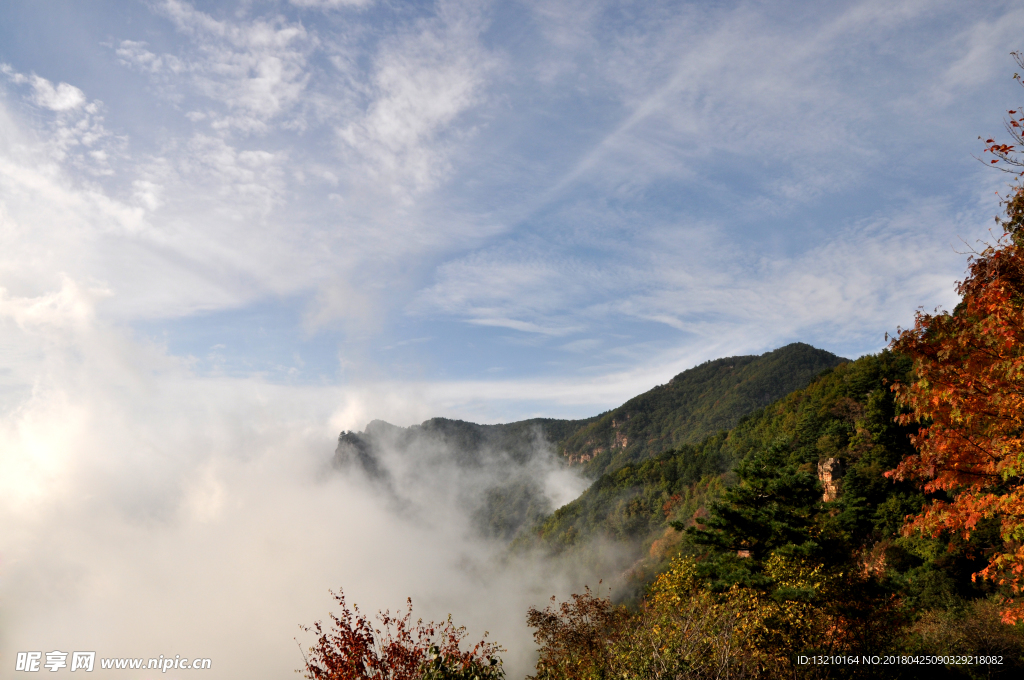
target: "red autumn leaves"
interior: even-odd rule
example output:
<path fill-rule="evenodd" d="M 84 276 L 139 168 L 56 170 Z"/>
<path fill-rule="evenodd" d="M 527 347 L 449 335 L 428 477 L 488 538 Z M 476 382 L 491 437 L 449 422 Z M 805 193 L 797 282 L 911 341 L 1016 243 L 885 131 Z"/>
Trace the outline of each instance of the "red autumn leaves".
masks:
<path fill-rule="evenodd" d="M 938 536 L 947 531 L 968 540 L 982 522 L 997 523 L 1002 546 L 988 554 L 988 565 L 973 576 L 993 581 L 1004 595 L 1004 619 L 1007 623 L 1024 619 L 1024 603 L 1018 599 L 1024 586 L 1024 246 L 1024 234 L 1019 231 L 1019 216 L 1024 206 L 1024 191 L 1018 186 L 1006 202 L 1010 219 L 1002 221 L 1006 234 L 971 260 L 967 277 L 957 288 L 963 299 L 952 313 L 918 313 L 914 328 L 900 331 L 891 348 L 915 359 L 915 381 L 894 386 L 901 403 L 911 410 L 899 419 L 922 425 L 912 440 L 918 452 L 904 459 L 890 477 L 922 481 L 925 492 L 936 495 L 918 515 L 908 518 L 907 530 Z"/>
<path fill-rule="evenodd" d="M 376 623 L 363 615 L 355 605 L 349 610 L 343 593 L 333 594 L 342 611 L 340 615 L 330 614 L 334 626 L 326 631 L 320 621 L 304 631 L 317 633 L 317 640 L 305 658 L 305 675 L 310 680 L 497 680 L 504 676 L 498 655 L 504 649 L 483 639 L 468 651 L 461 651 L 460 643 L 466 636 L 465 628 L 455 626 L 450 618 L 442 623 L 412 621 L 412 603 L 409 599 L 404 617 L 386 611 L 378 614 Z"/>

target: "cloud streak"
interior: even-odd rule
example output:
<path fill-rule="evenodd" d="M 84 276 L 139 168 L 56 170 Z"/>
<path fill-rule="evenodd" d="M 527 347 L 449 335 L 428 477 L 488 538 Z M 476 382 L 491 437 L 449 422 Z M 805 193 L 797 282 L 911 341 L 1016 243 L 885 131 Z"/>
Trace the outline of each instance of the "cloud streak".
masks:
<path fill-rule="evenodd" d="M 798 339 L 850 357 L 873 350 L 919 306 L 950 305 L 966 259 L 953 248 L 986 237 L 1001 182 L 974 167 L 972 142 L 1015 103 L 1007 56 L 1024 27 L 1024 12 L 1008 1 L 979 7 L 940 1 L 812 3 L 581 3 L 384 3 L 317 0 L 196 4 L 161 0 L 124 23 L 72 2 L 70 23 L 106 50 L 92 63 L 70 63 L 65 46 L 79 40 L 48 20 L 33 50 L 13 35 L 0 46 L 0 499 L 0 591 L 6 606 L 1 650 L 92 648 L 111 656 L 184 654 L 213 657 L 218 678 L 286 673 L 300 663 L 290 638 L 329 608 L 326 588 L 341 586 L 365 608 L 396 607 L 410 594 L 428 617 L 454 616 L 511 647 L 516 674 L 529 667 L 531 643 L 522 619 L 526 606 L 572 586 L 566 574 L 495 566 L 496 547 L 479 540 L 443 476 L 409 467 L 401 483 L 431 482 L 411 499 L 426 508 L 415 522 L 328 465 L 336 434 L 379 418 L 405 426 L 438 415 L 492 422 L 539 416 L 592 416 L 708 358 L 765 351 Z"/>

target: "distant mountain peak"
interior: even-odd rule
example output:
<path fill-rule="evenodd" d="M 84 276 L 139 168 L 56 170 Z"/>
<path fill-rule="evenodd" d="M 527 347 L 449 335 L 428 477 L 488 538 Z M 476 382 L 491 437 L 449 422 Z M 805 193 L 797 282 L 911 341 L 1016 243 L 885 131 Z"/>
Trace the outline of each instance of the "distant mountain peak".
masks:
<path fill-rule="evenodd" d="M 799 341 L 759 355 L 726 357 L 708 361 L 675 375 L 667 384 L 657 386 L 599 417 L 587 426 L 578 429 L 559 444 L 559 450 L 569 464 L 587 465 L 591 472 L 598 474 L 638 460 L 648 458 L 685 443 L 694 443 L 711 434 L 734 427 L 742 417 L 808 384 L 820 373 L 848 360 Z"/>

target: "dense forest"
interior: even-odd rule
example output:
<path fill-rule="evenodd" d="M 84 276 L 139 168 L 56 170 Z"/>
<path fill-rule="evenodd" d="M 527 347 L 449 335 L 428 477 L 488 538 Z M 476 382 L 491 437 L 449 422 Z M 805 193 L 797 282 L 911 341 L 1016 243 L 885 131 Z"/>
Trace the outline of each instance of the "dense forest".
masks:
<path fill-rule="evenodd" d="M 913 328 L 898 330 L 887 350 L 849 362 L 800 344 L 758 357 L 734 357 L 704 364 L 604 415 L 560 427 L 557 444 L 567 463 L 584 464 L 595 480 L 579 498 L 545 515 L 526 516 L 511 538 L 508 550 L 547 559 L 594 561 L 604 545 L 618 545 L 629 557 L 629 569 L 611 574 L 612 591 L 586 588 L 566 600 L 524 612 L 539 648 L 534 680 L 742 678 L 1010 678 L 1024 673 L 1024 300 L 1024 190 L 1018 182 L 1005 197 L 1000 237 L 972 256 L 953 311 L 917 312 Z M 328 629 L 316 624 L 317 638 L 304 669 L 310 678 L 502 678 L 501 648 L 484 640 L 467 651 L 460 646 L 466 632 L 448 624 L 412 624 L 410 607 L 404 618 L 386 617 L 381 631 L 338 595 L 343 611 Z M 1024 111 L 1010 110 L 1006 128 L 1015 144 L 986 140 L 992 164 L 1024 177 Z M 338 456 L 357 461 L 369 455 L 364 439 L 343 436 Z M 458 426 L 457 430 L 480 441 L 486 431 Z"/>
<path fill-rule="evenodd" d="M 437 417 L 405 429 L 379 420 L 370 422 L 362 432 L 341 432 L 333 463 L 341 469 L 356 467 L 388 493 L 394 493 L 388 461 L 389 452 L 405 460 L 405 466 L 428 463 L 434 454 L 441 453 L 445 463 L 474 476 L 475 493 L 467 494 L 463 504 L 481 535 L 507 541 L 555 510 L 532 469 L 555 456 L 593 480 L 606 472 L 672 449 L 681 442 L 700 441 L 717 426 L 731 428 L 747 414 L 808 383 L 823 370 L 847 360 L 800 342 L 757 356 L 738 356 L 710 361 L 676 375 L 668 382 L 632 399 L 617 409 L 586 419 L 572 420 L 537 418 L 505 424 L 485 425 Z M 594 440 L 605 442 L 598 452 Z M 580 454 L 581 445 L 591 453 Z"/>
<path fill-rule="evenodd" d="M 905 354 L 886 351 L 824 369 L 809 385 L 745 416 L 732 428 L 600 475 L 578 499 L 524 527 L 514 538 L 509 549 L 563 559 L 600 561 L 601 546 L 611 542 L 627 549 L 633 562 L 610 597 L 586 591 L 565 602 L 527 613 L 541 649 L 536 678 L 869 677 L 1015 677 L 1024 667 L 1024 627 L 1003 623 L 1004 589 L 990 580 L 973 578 L 1004 542 L 995 516 L 980 519 L 968 538 L 951 530 L 930 535 L 904 531 L 905 518 L 916 514 L 937 497 L 910 480 L 898 480 L 886 474 L 916 452 L 911 439 L 920 424 L 898 417 L 909 412 L 892 388 L 915 380 L 914 360 Z M 496 673 L 497 649 L 482 643 L 487 655 L 444 657 L 424 639 L 422 646 L 435 654 L 436 672 L 451 678 Z M 862 665 L 864 657 L 999 658 L 1000 664 Z M 821 666 L 797 662 L 812 657 L 858 657 L 858 663 Z"/>
<path fill-rule="evenodd" d="M 736 356 L 709 361 L 677 375 L 668 382 L 634 398 L 578 428 L 558 444 L 559 451 L 571 463 L 584 464 L 590 474 L 599 475 L 685 444 L 696 444 L 708 436 L 735 426 L 742 417 L 809 383 L 818 373 L 847 360 L 803 343 L 794 343 L 759 356 Z"/>

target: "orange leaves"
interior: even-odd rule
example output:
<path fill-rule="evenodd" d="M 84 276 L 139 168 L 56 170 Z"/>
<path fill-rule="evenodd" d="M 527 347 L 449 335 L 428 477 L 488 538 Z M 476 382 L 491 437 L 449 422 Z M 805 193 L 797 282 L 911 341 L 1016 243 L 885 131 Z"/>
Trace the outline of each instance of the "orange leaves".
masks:
<path fill-rule="evenodd" d="M 670 517 L 677 506 L 681 504 L 683 498 L 678 494 L 674 494 L 662 505 L 662 510 L 666 518 Z"/>
<path fill-rule="evenodd" d="M 968 540 L 981 521 L 998 521 L 1004 546 L 976 576 L 1002 585 L 1008 596 L 1004 616 L 1010 619 L 1024 617 L 1024 604 L 1015 604 L 1012 596 L 1024 586 L 1024 553 L 1020 547 L 1024 531 L 1024 420 L 1024 249 L 1013 211 L 1024 199 L 1020 188 L 1008 201 L 1010 220 L 1003 223 L 1008 232 L 998 243 L 987 248 L 970 262 L 967 278 L 957 287 L 962 299 L 953 313 L 918 314 L 913 328 L 900 331 L 891 348 L 915 359 L 915 382 L 893 386 L 899 400 L 911 412 L 900 417 L 900 423 L 918 422 L 921 426 L 912 441 L 917 451 L 886 475 L 892 478 L 919 481 L 927 493 L 945 493 L 951 501 L 934 500 L 908 522 L 906 530 L 937 536 L 947 531 Z"/>

